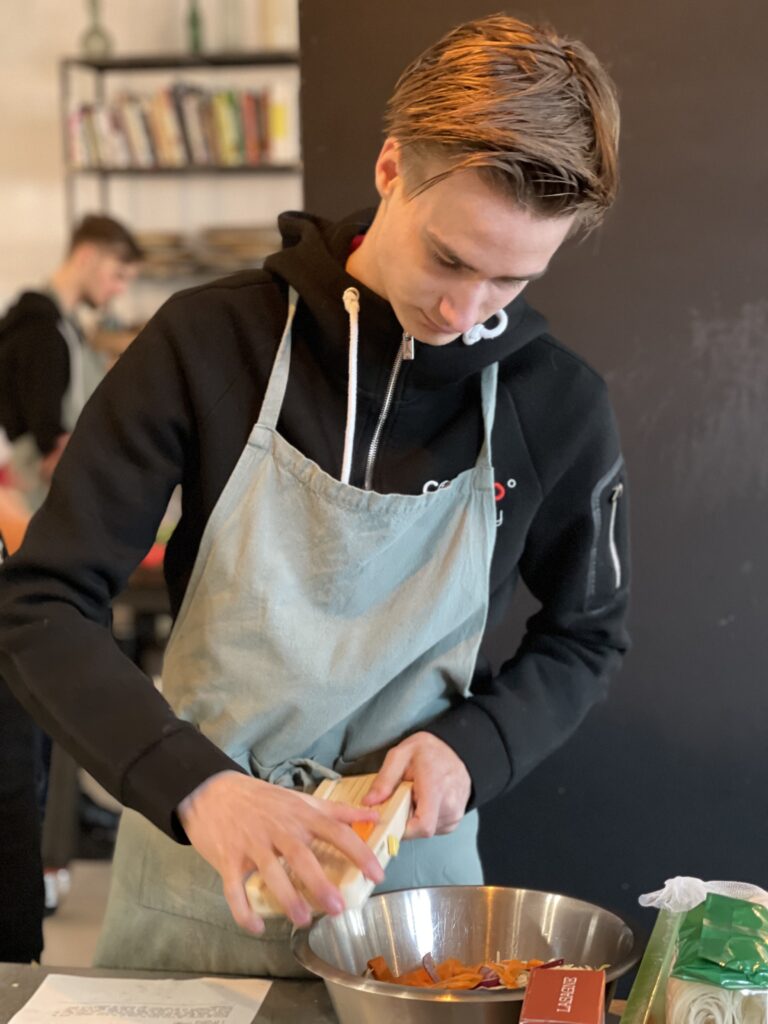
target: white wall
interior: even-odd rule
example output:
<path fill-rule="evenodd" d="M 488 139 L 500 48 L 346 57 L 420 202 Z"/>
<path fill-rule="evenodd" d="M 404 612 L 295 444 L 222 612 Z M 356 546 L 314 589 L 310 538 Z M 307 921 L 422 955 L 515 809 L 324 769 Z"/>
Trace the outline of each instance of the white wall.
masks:
<path fill-rule="evenodd" d="M 59 121 L 59 60 L 75 54 L 87 21 L 85 0 L 0 0 L 4 14 L 0 47 L 0 309 L 20 287 L 42 281 L 60 259 L 66 240 L 61 129 Z M 271 222 L 279 209 L 298 208 L 302 203 L 300 178 L 245 176 L 199 179 L 135 179 L 112 182 L 113 213 L 135 228 L 194 229 L 204 224 Z M 185 46 L 186 0 L 102 0 L 102 22 L 114 41 L 114 54 L 182 51 Z M 230 2 L 240 17 L 243 49 L 297 45 L 296 0 L 201 0 L 206 49 L 220 49 L 223 7 Z M 147 316 L 164 296 L 150 286 L 139 285 L 120 311 L 125 315 Z M 78 193 L 80 213 L 91 206 L 87 183 L 82 183 Z M 260 73 L 247 79 L 257 88 L 261 82 Z"/>

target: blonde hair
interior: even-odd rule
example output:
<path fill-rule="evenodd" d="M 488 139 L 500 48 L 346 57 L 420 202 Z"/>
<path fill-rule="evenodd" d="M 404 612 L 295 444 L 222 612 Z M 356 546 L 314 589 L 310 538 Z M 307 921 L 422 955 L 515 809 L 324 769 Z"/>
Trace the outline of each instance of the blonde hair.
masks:
<path fill-rule="evenodd" d="M 490 183 L 539 216 L 578 214 L 578 225 L 591 230 L 615 199 L 618 183 L 618 157 L 619 111 L 615 88 L 605 69 L 582 42 L 561 38 L 549 27 L 534 26 L 501 14 L 460 24 L 413 61 L 400 76 L 386 111 L 385 128 L 402 148 L 410 194 L 418 194 L 459 169 L 476 167 Z M 435 156 L 449 163 L 447 169 L 410 187 L 418 169 Z"/>

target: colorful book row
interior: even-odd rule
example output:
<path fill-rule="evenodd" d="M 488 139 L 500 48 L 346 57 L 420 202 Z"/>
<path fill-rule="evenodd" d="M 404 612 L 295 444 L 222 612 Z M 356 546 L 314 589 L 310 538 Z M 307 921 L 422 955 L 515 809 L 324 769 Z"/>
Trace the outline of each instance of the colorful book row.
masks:
<path fill-rule="evenodd" d="M 176 84 L 147 95 L 123 93 L 107 104 L 84 103 L 73 109 L 68 118 L 69 161 L 76 168 L 149 169 L 156 168 L 233 167 L 296 163 L 299 158 L 296 95 L 280 84 L 261 90 L 231 89 L 210 90 L 185 84 Z"/>

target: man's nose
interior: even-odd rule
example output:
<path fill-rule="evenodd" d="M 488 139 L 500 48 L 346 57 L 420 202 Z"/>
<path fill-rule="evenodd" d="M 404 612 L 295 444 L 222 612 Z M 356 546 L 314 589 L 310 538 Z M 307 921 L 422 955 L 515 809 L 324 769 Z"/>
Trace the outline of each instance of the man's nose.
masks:
<path fill-rule="evenodd" d="M 458 333 L 463 333 L 480 321 L 482 305 L 482 285 L 478 283 L 464 286 L 453 289 L 450 294 L 443 297 L 439 306 L 439 313 L 445 323 Z"/>

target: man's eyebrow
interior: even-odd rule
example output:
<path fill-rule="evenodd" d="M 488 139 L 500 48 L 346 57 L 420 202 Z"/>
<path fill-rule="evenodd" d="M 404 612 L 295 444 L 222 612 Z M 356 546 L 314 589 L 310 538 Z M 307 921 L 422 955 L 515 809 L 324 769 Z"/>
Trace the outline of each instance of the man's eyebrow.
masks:
<path fill-rule="evenodd" d="M 447 245 L 434 236 L 428 229 L 425 232 L 429 241 L 437 248 L 442 256 L 447 260 L 463 268 L 472 272 L 477 272 L 476 268 L 467 263 L 462 259 Z M 544 276 L 548 268 L 544 268 L 543 270 L 532 273 L 524 277 L 512 276 L 499 276 L 492 279 L 501 283 L 524 283 L 537 280 Z"/>

